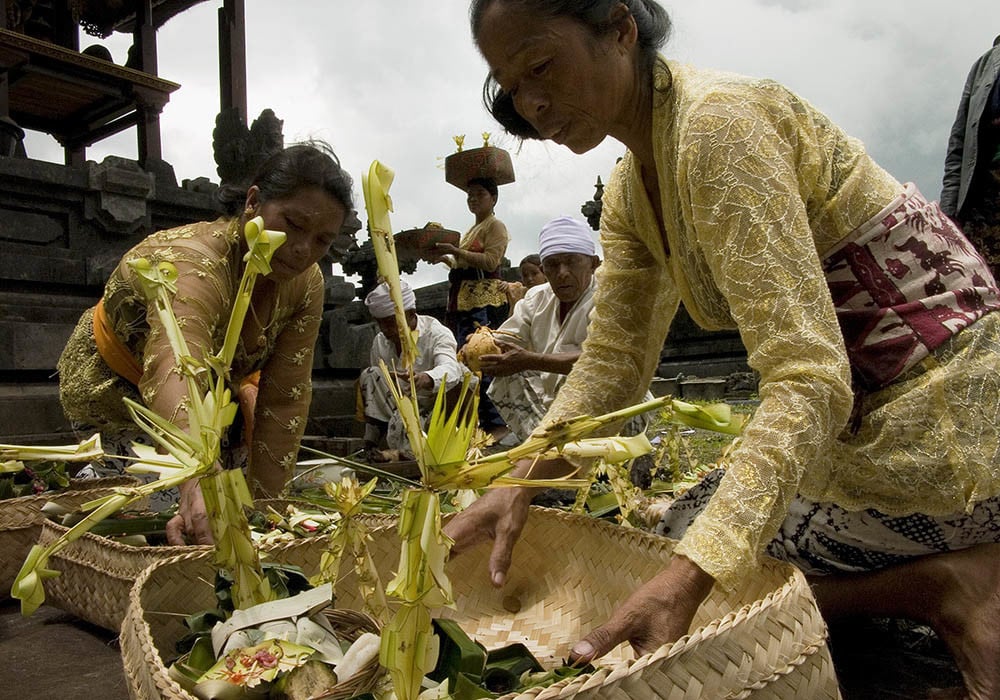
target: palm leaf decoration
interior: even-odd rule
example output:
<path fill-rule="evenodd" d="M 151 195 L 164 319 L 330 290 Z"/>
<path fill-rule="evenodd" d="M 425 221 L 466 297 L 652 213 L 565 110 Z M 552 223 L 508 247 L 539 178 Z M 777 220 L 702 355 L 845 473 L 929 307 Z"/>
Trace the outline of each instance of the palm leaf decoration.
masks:
<path fill-rule="evenodd" d="M 324 484 L 325 494 L 333 501 L 334 509 L 342 517 L 329 537 L 326 551 L 321 556 L 319 573 L 310 581 L 315 585 L 330 582 L 335 584 L 338 580 L 343 556 L 349 550 L 354 558 L 354 569 L 361 588 L 361 596 L 369 613 L 382 624 L 389 620 L 388 606 L 378 570 L 367 546 L 371 538 L 368 527 L 358 518 L 363 512 L 363 502 L 372 493 L 379 480 L 375 477 L 362 486 L 353 476 L 345 476 L 335 483 Z"/>

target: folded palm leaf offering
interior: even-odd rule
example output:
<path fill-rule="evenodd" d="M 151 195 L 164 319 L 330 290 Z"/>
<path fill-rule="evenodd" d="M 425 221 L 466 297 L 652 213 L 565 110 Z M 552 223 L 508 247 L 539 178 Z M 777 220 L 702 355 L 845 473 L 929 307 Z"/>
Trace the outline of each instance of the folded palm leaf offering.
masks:
<path fill-rule="evenodd" d="M 230 583 L 225 577 L 218 578 L 215 591 L 221 607 L 189 616 L 185 622 L 191 633 L 177 644 L 179 655 L 170 666 L 170 677 L 200 700 L 222 700 L 252 698 L 295 700 L 380 696 L 391 687 L 383 669 L 377 663 L 381 641 L 377 621 L 363 613 L 333 608 L 331 584 L 304 589 L 305 579 L 295 567 L 264 566 L 272 588 L 291 596 L 242 610 L 232 610 L 228 590 Z M 575 667 L 563 666 L 546 671 L 524 644 L 514 643 L 490 651 L 469 637 L 453 619 L 432 620 L 436 653 L 431 660 L 432 669 L 421 681 L 421 687 L 433 697 L 469 700 L 488 698 L 545 686 L 593 670 L 591 666 Z"/>

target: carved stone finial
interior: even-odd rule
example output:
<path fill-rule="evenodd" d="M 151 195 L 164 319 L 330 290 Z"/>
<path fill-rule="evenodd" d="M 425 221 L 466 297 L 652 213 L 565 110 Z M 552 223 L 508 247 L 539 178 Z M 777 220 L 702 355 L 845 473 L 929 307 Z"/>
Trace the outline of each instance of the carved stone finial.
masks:
<path fill-rule="evenodd" d="M 233 186 L 245 190 L 260 164 L 269 157 L 284 148 L 283 121 L 277 118 L 272 109 L 265 109 L 249 128 L 237 109 L 232 108 L 221 111 L 216 118 L 216 125 L 213 131 L 213 151 L 219 177 L 223 186 Z"/>
<path fill-rule="evenodd" d="M 155 195 L 156 181 L 154 174 L 146 171 L 135 161 L 108 155 L 101 163 L 88 162 L 87 167 L 88 184 L 90 189 L 85 198 L 84 216 L 85 220 L 96 220 L 108 231 L 126 235 L 151 228 L 150 212 L 146 202 Z"/>
<path fill-rule="evenodd" d="M 599 175 L 595 185 L 595 192 L 594 199 L 584 203 L 581 207 L 581 211 L 587 219 L 589 225 L 596 231 L 600 229 L 600 218 L 602 210 L 602 199 L 604 186 Z"/>

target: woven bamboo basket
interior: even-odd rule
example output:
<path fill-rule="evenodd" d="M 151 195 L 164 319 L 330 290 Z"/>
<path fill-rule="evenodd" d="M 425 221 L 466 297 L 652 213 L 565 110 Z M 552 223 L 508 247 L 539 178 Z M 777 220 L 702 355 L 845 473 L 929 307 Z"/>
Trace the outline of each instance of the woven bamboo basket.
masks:
<path fill-rule="evenodd" d="M 47 519 L 41 510 L 45 504 L 52 502 L 73 510 L 82 504 L 109 494 L 112 487 L 136 485 L 139 481 L 129 476 L 87 480 L 71 480 L 70 487 L 64 491 L 0 500 L 0 551 L 3 555 L 0 559 L 0 598 L 8 598 L 11 587 L 31 547 L 38 541 L 42 524 Z"/>
<path fill-rule="evenodd" d="M 119 631 L 127 606 L 129 591 L 140 573 L 153 562 L 193 551 L 212 552 L 212 546 L 139 546 L 123 544 L 101 536 L 86 533 L 49 558 L 49 568 L 59 571 L 60 575 L 45 582 L 46 603 L 65 611 L 93 624 L 112 631 Z M 42 523 L 38 543 L 44 546 L 50 544 L 69 529 L 50 520 Z"/>
<path fill-rule="evenodd" d="M 802 574 L 787 564 L 768 559 L 754 575 L 729 594 L 715 588 L 699 610 L 688 636 L 636 660 L 626 644 L 602 658 L 597 671 L 542 689 L 504 697 L 510 700 L 580 697 L 662 700 L 701 698 L 840 698 L 840 693 L 826 641 L 827 629 Z M 498 592 L 488 581 L 489 546 L 484 545 L 448 563 L 457 609 L 438 611 L 440 616 L 454 618 L 470 636 L 491 649 L 517 642 L 524 643 L 547 669 L 562 664 L 572 644 L 606 619 L 638 585 L 658 572 L 671 556 L 673 542 L 650 534 L 559 511 L 532 509 L 516 549 L 507 584 Z M 178 613 L 189 614 L 212 603 L 211 562 L 203 553 L 194 553 L 150 566 L 134 585 L 120 640 L 126 673 L 134 698 L 192 700 L 169 677 L 164 660 L 172 657 L 173 644 L 185 633 Z M 374 530 L 369 551 L 385 578 L 398 565 L 399 543 L 394 528 Z M 275 552 L 276 558 L 292 560 L 311 572 L 317 565 L 323 542 L 305 541 L 294 548 Z M 338 607 L 361 608 L 352 571 L 336 584 Z"/>
<path fill-rule="evenodd" d="M 154 545 L 139 546 L 123 544 L 107 538 L 87 533 L 50 558 L 50 568 L 60 572 L 59 576 L 45 581 L 46 602 L 93 624 L 115 632 L 119 631 L 129 602 L 129 593 L 138 576 L 153 562 L 192 552 L 211 552 L 213 548 L 207 545 L 188 545 L 182 546 Z M 44 521 L 38 538 L 39 544 L 48 545 L 69 529 L 50 521 Z M 283 505 L 294 501 L 279 499 L 266 499 L 255 502 L 259 508 L 269 505 L 279 510 Z M 362 516 L 375 523 L 385 519 L 378 516 Z"/>
<path fill-rule="evenodd" d="M 468 182 L 473 179 L 487 179 L 492 180 L 499 186 L 515 182 L 515 177 L 510 154 L 505 150 L 491 145 L 478 148 L 465 150 L 450 154 L 445 160 L 445 175 L 446 181 L 464 191 L 468 191 Z"/>
<path fill-rule="evenodd" d="M 124 668 L 131 697 L 137 700 L 166 698 L 196 700 L 170 677 L 167 665 L 176 657 L 175 643 L 188 632 L 183 623 L 184 616 L 216 605 L 213 585 L 215 574 L 211 552 L 192 551 L 167 559 L 157 561 L 139 575 L 130 593 L 128 608 L 121 629 L 120 641 Z M 327 548 L 327 538 L 315 537 L 278 545 L 267 550 L 268 559 L 282 564 L 300 566 L 309 577 L 316 574 L 321 553 Z M 333 700 L 343 700 L 368 691 L 377 678 L 377 662 L 350 679 L 346 679 Z M 368 523 L 376 523 L 374 532 L 395 533 L 394 519 L 381 518 Z M 338 604 L 348 616 L 351 607 L 341 605 L 338 586 Z M 334 619 L 335 628 L 343 630 L 343 619 Z M 357 632 L 372 631 L 370 625 L 357 627 Z M 376 535 L 378 539 L 389 539 L 386 535 Z"/>

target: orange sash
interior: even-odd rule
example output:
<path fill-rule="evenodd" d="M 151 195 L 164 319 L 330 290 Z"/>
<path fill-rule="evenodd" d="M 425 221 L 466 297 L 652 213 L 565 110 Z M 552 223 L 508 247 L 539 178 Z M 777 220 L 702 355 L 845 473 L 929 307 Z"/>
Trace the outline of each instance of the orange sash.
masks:
<path fill-rule="evenodd" d="M 114 332 L 109 322 L 101 299 L 94 308 L 93 323 L 93 332 L 98 351 L 105 363 L 116 373 L 137 387 L 143 373 L 140 364 L 134 356 Z"/>

